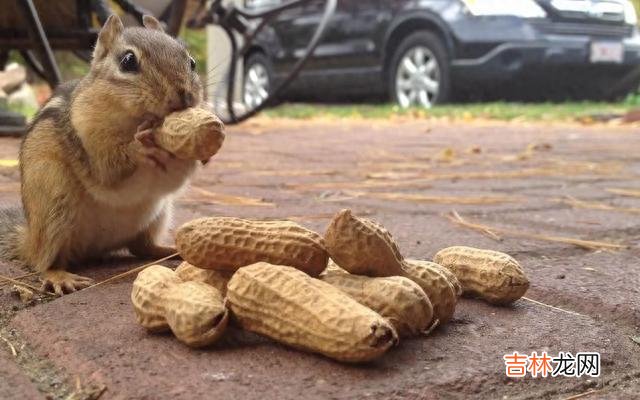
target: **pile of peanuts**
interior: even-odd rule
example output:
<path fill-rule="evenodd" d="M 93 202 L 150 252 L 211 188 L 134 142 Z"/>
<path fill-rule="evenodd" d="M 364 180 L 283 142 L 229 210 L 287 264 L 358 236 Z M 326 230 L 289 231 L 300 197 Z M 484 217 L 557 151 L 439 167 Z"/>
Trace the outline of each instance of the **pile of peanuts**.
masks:
<path fill-rule="evenodd" d="M 210 346 L 223 335 L 229 320 L 245 329 L 268 337 L 295 348 L 320 354 L 344 362 L 365 362 L 379 357 L 404 338 L 425 334 L 451 320 L 459 297 L 465 295 L 479 298 L 496 305 L 507 305 L 523 296 L 530 284 L 520 265 L 511 257 L 503 253 L 458 246 L 440 250 L 431 261 L 404 259 L 390 233 L 381 225 L 371 220 L 354 216 L 350 210 L 343 210 L 334 217 L 323 236 L 290 221 L 263 221 L 224 217 L 198 219 L 187 223 L 178 230 L 176 240 L 178 251 L 185 261 L 175 270 L 157 265 L 144 269 L 135 280 L 131 297 L 138 322 L 149 331 L 172 331 L 178 340 L 192 347 Z"/>

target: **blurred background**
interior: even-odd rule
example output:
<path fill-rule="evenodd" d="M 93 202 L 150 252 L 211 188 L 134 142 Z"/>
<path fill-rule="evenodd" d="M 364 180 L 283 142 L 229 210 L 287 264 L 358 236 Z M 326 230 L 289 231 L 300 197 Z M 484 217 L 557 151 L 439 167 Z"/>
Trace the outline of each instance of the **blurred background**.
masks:
<path fill-rule="evenodd" d="M 206 85 L 206 99 L 223 115 L 231 105 L 239 115 L 266 103 L 266 117 L 309 118 L 428 118 L 530 120 L 631 123 L 640 117 L 634 108 L 640 107 L 640 37 L 637 18 L 640 0 L 345 0 L 338 0 L 315 51 L 298 74 L 294 68 L 309 46 L 324 16 L 326 1 L 245 0 L 223 1 L 201 0 L 140 0 L 132 1 L 84 0 L 0 0 L 0 86 L 0 104 L 3 132 L 16 134 L 50 95 L 57 82 L 83 76 L 88 70 L 91 47 L 100 24 L 112 11 L 122 15 L 130 26 L 137 24 L 142 13 L 152 13 L 163 20 L 167 31 L 182 38 L 197 61 L 197 69 Z M 234 58 L 228 36 L 234 36 L 237 48 Z M 232 62 L 236 70 L 233 80 L 229 73 Z M 52 59 L 47 61 L 47 47 L 51 49 Z M 43 36 L 49 46 L 42 47 Z"/>

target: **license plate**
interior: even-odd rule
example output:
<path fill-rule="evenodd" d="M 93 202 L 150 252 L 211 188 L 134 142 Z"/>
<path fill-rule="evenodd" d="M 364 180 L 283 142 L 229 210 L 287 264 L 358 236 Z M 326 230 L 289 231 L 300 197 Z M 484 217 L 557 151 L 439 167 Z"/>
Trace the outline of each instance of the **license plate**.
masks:
<path fill-rule="evenodd" d="M 622 63 L 624 58 L 624 47 L 622 43 L 616 42 L 592 42 L 591 46 L 590 59 L 591 63 Z"/>

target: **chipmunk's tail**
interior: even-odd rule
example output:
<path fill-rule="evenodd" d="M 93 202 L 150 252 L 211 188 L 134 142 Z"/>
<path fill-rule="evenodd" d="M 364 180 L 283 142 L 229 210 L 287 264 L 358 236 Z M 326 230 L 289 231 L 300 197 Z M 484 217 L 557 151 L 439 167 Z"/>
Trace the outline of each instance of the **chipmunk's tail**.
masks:
<path fill-rule="evenodd" d="M 20 243 L 22 239 L 22 233 L 24 229 L 25 219 L 21 208 L 13 207 L 15 208 L 0 209 L 0 260 L 7 261 L 18 259 L 20 254 Z"/>

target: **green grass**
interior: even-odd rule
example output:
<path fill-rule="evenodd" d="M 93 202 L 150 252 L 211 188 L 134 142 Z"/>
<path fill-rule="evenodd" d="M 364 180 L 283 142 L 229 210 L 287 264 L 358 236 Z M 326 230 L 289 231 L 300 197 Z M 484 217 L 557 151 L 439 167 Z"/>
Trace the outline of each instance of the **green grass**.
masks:
<path fill-rule="evenodd" d="M 265 116 L 275 118 L 309 119 L 316 118 L 343 119 L 348 118 L 371 119 L 385 119 L 397 117 L 423 118 L 434 117 L 438 118 L 443 117 L 455 119 L 487 119 L 509 121 L 513 120 L 534 121 L 567 121 L 597 117 L 601 115 L 621 114 L 640 106 L 640 95 L 619 103 L 579 102 L 555 103 L 506 103 L 502 102 L 444 105 L 428 110 L 416 108 L 402 109 L 395 105 L 391 104 L 357 105 L 350 104 L 332 105 L 302 104 L 285 104 L 264 112 Z"/>
<path fill-rule="evenodd" d="M 29 120 L 35 116 L 38 111 L 38 109 L 26 106 L 13 106 L 9 105 L 8 108 L 9 110 L 23 115 Z"/>

